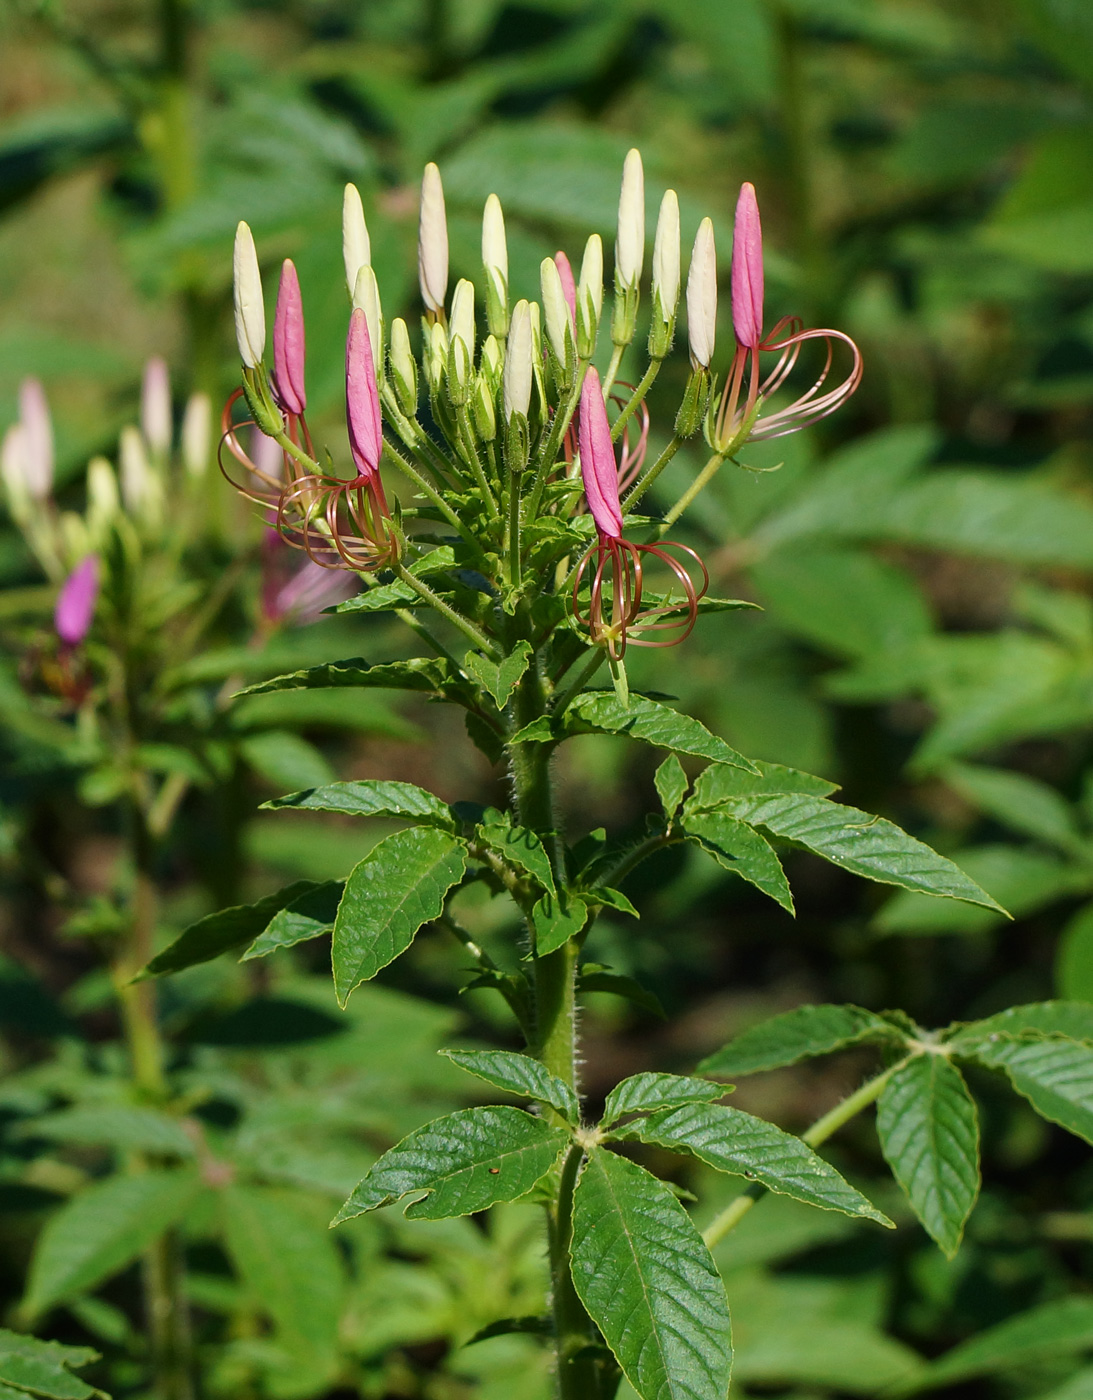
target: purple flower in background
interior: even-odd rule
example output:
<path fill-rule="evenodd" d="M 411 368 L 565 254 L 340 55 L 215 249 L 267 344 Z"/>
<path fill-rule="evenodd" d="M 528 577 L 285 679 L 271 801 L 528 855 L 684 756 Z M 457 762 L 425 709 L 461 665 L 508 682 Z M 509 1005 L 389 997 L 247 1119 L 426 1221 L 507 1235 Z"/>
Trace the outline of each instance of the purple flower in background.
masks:
<path fill-rule="evenodd" d="M 70 648 L 80 645 L 90 629 L 99 590 L 99 563 L 96 555 L 88 555 L 67 578 L 61 588 L 54 614 L 55 629 L 63 645 Z"/>

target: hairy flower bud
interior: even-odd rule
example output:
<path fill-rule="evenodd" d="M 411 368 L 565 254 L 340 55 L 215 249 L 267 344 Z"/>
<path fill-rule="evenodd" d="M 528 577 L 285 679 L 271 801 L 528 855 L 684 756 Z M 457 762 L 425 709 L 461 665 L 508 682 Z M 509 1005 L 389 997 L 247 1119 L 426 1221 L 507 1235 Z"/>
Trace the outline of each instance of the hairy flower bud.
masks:
<path fill-rule="evenodd" d="M 423 365 L 427 383 L 431 394 L 438 394 L 447 372 L 448 338 L 447 328 L 444 323 L 438 320 L 430 324 L 427 320 L 423 322 Z"/>
<path fill-rule="evenodd" d="M 422 298 L 429 312 L 443 314 L 448 280 L 448 239 L 444 197 L 439 168 L 431 161 L 425 168 L 422 182 L 419 224 L 419 281 Z"/>
<path fill-rule="evenodd" d="M 732 316 L 736 338 L 740 345 L 750 349 L 757 349 L 762 339 L 763 323 L 764 281 L 761 224 L 754 186 L 749 183 L 743 183 L 735 211 L 731 276 Z"/>
<path fill-rule="evenodd" d="M 384 326 L 378 284 L 374 270 L 369 263 L 359 268 L 353 294 L 353 308 L 363 310 L 367 321 L 374 366 L 378 381 L 383 382 L 384 341 Z"/>
<path fill-rule="evenodd" d="M 507 345 L 503 377 L 503 411 L 506 422 L 510 421 L 515 413 L 526 418 L 530 407 L 533 349 L 531 316 L 529 302 L 521 299 L 513 308 Z"/>
<path fill-rule="evenodd" d="M 89 554 L 63 582 L 56 604 L 54 616 L 55 629 L 64 647 L 78 646 L 86 637 L 92 622 L 99 589 L 99 564 L 96 556 Z"/>
<path fill-rule="evenodd" d="M 496 194 L 490 194 L 484 208 L 482 235 L 482 257 L 485 279 L 487 323 L 491 334 L 504 338 L 508 329 L 508 256 L 502 207 Z"/>
<path fill-rule="evenodd" d="M 236 335 L 240 356 L 245 366 L 254 370 L 261 362 L 264 354 L 266 333 L 264 305 L 260 272 L 253 238 L 250 228 L 243 220 L 237 226 L 233 258 L 233 286 Z"/>
<path fill-rule="evenodd" d="M 653 358 L 663 359 L 670 350 L 680 287 L 680 233 L 678 199 L 674 190 L 667 190 L 662 200 L 655 238 L 652 272 L 652 295 L 653 305 L 649 339 L 649 353 Z"/>
<path fill-rule="evenodd" d="M 20 421 L 25 431 L 25 447 L 24 468 L 26 489 L 35 501 L 44 501 L 52 490 L 54 467 L 54 451 L 52 421 L 43 385 L 37 378 L 29 377 L 22 381 L 19 390 Z"/>
<path fill-rule="evenodd" d="M 475 343 L 474 285 L 467 279 L 461 279 L 457 284 L 452 300 L 449 331 L 448 374 L 448 390 L 453 403 L 465 403 L 470 392 L 473 374 Z"/>
<path fill-rule="evenodd" d="M 392 322 L 389 361 L 390 374 L 400 408 L 410 419 L 416 415 L 418 398 L 417 367 L 412 352 L 406 322 L 401 318 L 397 318 Z"/>
<path fill-rule="evenodd" d="M 274 332 L 274 386 L 278 401 L 284 410 L 293 415 L 303 414 L 307 405 L 304 378 L 305 358 L 305 334 L 302 301 L 297 273 L 292 260 L 286 259 L 283 264 L 275 313 Z"/>
<path fill-rule="evenodd" d="M 154 356 L 146 363 L 142 380 L 141 409 L 141 425 L 145 440 L 154 455 L 164 459 L 170 452 L 172 436 L 172 413 L 169 375 L 166 363 L 162 357 Z"/>
<path fill-rule="evenodd" d="M 496 438 L 497 427 L 495 402 L 496 392 L 487 375 L 480 372 L 476 377 L 471 402 L 471 408 L 476 432 L 483 441 L 492 441 Z"/>
<path fill-rule="evenodd" d="M 587 241 L 582 262 L 577 292 L 576 316 L 578 353 L 582 359 L 590 359 L 594 352 L 602 309 L 604 290 L 604 273 L 602 240 L 598 234 L 592 234 Z"/>
<path fill-rule="evenodd" d="M 86 480 L 87 508 L 87 528 L 92 541 L 98 547 L 102 547 L 112 525 L 120 510 L 120 502 L 117 481 L 113 467 L 105 457 L 95 456 L 88 464 Z"/>
<path fill-rule="evenodd" d="M 554 258 L 544 258 L 540 267 L 542 300 L 546 334 L 554 358 L 557 381 L 563 391 L 569 388 L 572 383 L 576 360 L 575 336 L 560 271 Z"/>
<path fill-rule="evenodd" d="M 554 259 L 559 275 L 571 321 L 575 329 L 576 321 L 576 285 L 571 264 L 565 252 L 560 250 L 554 254 Z"/>
<path fill-rule="evenodd" d="M 623 523 L 619 499 L 618 473 L 600 378 L 595 368 L 589 366 L 582 386 L 578 425 L 578 438 L 582 478 L 590 511 L 599 533 L 616 539 L 621 538 Z"/>
<path fill-rule="evenodd" d="M 645 225 L 643 169 L 640 153 L 632 148 L 625 159 L 619 205 L 615 257 L 615 273 L 616 285 L 619 289 L 636 287 L 641 277 L 644 253 Z"/>
<path fill-rule="evenodd" d="M 359 475 L 369 477 L 377 473 L 383 445 L 382 424 L 378 390 L 365 311 L 357 308 L 351 314 L 346 351 L 346 406 L 348 433 L 351 451 Z"/>
<path fill-rule="evenodd" d="M 365 219 L 360 193 L 355 184 L 347 183 L 344 190 L 342 223 L 343 255 L 347 286 L 350 296 L 354 295 L 360 267 L 371 264 L 370 239 Z"/>
<path fill-rule="evenodd" d="M 715 346 L 717 306 L 717 275 L 713 225 L 710 217 L 702 220 L 695 240 L 687 284 L 688 331 L 692 366 L 709 368 Z"/>
<path fill-rule="evenodd" d="M 212 405 L 209 396 L 204 393 L 195 393 L 189 398 L 184 412 L 181 430 L 181 452 L 184 469 L 189 476 L 196 479 L 204 475 L 208 467 L 211 445 L 212 423 Z"/>

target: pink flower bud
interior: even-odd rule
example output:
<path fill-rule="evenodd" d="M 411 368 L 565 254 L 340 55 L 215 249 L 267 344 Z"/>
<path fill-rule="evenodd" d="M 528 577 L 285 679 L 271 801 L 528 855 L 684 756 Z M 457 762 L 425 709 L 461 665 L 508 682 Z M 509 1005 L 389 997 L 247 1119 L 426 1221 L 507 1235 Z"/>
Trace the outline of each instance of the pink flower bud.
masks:
<path fill-rule="evenodd" d="M 734 228 L 731 278 L 732 315 L 736 340 L 745 348 L 756 349 L 762 340 L 764 288 L 761 224 L 754 187 L 749 183 L 743 183 L 736 207 Z"/>
<path fill-rule="evenodd" d="M 147 444 L 154 454 L 165 457 L 170 450 L 172 435 L 172 415 L 170 381 L 166 363 L 162 357 L 156 356 L 147 361 L 143 374 L 141 400 L 141 427 Z"/>
<path fill-rule="evenodd" d="M 67 647 L 77 646 L 83 641 L 90 629 L 99 589 L 99 564 L 96 556 L 88 555 L 67 578 L 61 588 L 54 613 L 54 625 L 61 642 Z"/>
<path fill-rule="evenodd" d="M 24 456 L 25 485 L 34 500 L 44 500 L 49 496 L 53 480 L 54 458 L 53 436 L 51 418 L 43 386 L 38 378 L 26 378 L 21 383 L 19 393 L 20 420 L 25 431 Z"/>
<path fill-rule="evenodd" d="M 578 438 L 582 477 L 589 508 L 600 535 L 617 539 L 621 537 L 623 523 L 619 500 L 618 474 L 600 379 L 596 369 L 589 366 L 583 382 L 579 415 Z"/>
<path fill-rule="evenodd" d="M 557 266 L 564 294 L 569 310 L 572 324 L 576 329 L 576 285 L 571 265 L 567 256 L 563 251 L 558 251 L 554 256 L 554 261 Z"/>
<path fill-rule="evenodd" d="M 346 353 L 346 391 L 347 421 L 351 451 L 359 474 L 365 477 L 373 476 L 377 472 L 383 444 L 381 415 L 378 390 L 366 315 L 363 309 L 358 308 L 351 314 Z"/>
<path fill-rule="evenodd" d="M 305 354 L 305 334 L 301 294 L 296 270 L 291 260 L 287 259 L 283 263 L 275 314 L 274 331 L 274 384 L 279 402 L 288 413 L 298 415 L 304 412 L 306 405 L 304 378 Z"/>

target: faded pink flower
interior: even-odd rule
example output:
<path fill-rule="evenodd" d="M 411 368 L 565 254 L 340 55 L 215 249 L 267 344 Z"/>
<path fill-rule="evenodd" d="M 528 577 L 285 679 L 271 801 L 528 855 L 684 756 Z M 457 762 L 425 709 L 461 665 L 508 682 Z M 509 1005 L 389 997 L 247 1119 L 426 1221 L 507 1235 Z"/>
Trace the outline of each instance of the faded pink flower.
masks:
<path fill-rule="evenodd" d="M 62 643 L 67 647 L 77 647 L 85 638 L 90 628 L 99 590 L 99 563 L 96 556 L 88 555 L 67 578 L 61 588 L 57 601 L 54 616 L 55 629 Z"/>

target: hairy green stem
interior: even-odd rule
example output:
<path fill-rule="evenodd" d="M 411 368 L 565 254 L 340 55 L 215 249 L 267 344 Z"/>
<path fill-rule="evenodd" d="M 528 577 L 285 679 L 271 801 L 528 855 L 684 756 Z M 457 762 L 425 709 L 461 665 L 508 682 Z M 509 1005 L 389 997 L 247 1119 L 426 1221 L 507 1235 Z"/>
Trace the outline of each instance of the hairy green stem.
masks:
<path fill-rule="evenodd" d="M 645 398 L 660 370 L 664 360 L 654 358 L 642 379 L 623 408 L 611 429 L 612 442 L 618 442 L 629 419 Z"/>
<path fill-rule="evenodd" d="M 634 486 L 624 501 L 622 507 L 624 514 L 631 512 L 642 497 L 653 484 L 683 444 L 684 439 L 676 433 L 665 447 L 654 464 Z"/>
<path fill-rule="evenodd" d="M 443 497 L 405 457 L 390 442 L 384 442 L 383 454 L 403 475 L 415 485 L 419 492 L 434 505 L 459 534 L 469 539 L 473 539 L 454 510 L 450 507 Z"/>
<path fill-rule="evenodd" d="M 467 637 L 490 658 L 496 660 L 500 658 L 493 642 L 475 624 L 451 607 L 421 580 L 414 575 L 399 561 L 395 561 L 392 567 L 396 575 Z"/>
<path fill-rule="evenodd" d="M 551 713 L 561 715 L 600 667 L 606 658 L 606 649 L 602 647 L 595 647 L 571 683 L 562 691 L 555 695 Z"/>
<path fill-rule="evenodd" d="M 602 385 L 605 401 L 608 395 L 617 375 L 624 354 L 627 346 L 615 344 L 607 372 Z"/>
<path fill-rule="evenodd" d="M 812 1148 L 818 1147 L 855 1116 L 878 1099 L 886 1084 L 893 1074 L 913 1057 L 908 1056 L 868 1081 L 857 1090 L 819 1119 L 802 1136 L 802 1141 Z M 703 1233 L 703 1237 L 710 1248 L 714 1247 L 734 1229 L 757 1201 L 767 1194 L 767 1188 L 759 1183 L 753 1183 L 719 1213 Z"/>
<path fill-rule="evenodd" d="M 671 526 L 693 502 L 720 468 L 725 459 L 725 454 L 715 452 L 684 494 L 667 513 L 664 518 L 664 526 Z"/>
<path fill-rule="evenodd" d="M 538 514 L 543 490 L 545 486 L 547 477 L 557 455 L 563 436 L 568 429 L 578 404 L 585 373 L 591 361 L 582 359 L 578 363 L 573 386 L 563 408 L 560 404 L 555 413 L 547 439 L 539 453 L 535 477 L 524 510 L 525 519 L 534 520 Z"/>

